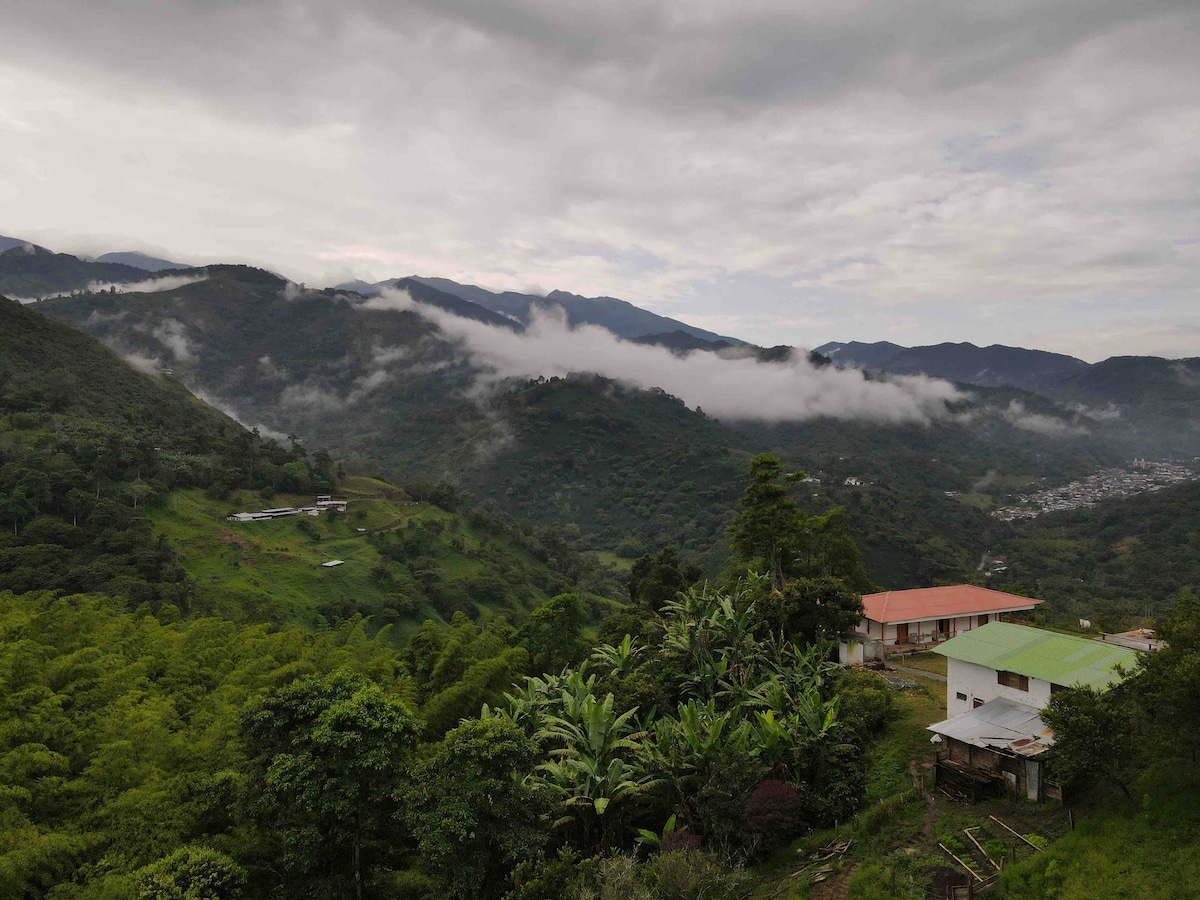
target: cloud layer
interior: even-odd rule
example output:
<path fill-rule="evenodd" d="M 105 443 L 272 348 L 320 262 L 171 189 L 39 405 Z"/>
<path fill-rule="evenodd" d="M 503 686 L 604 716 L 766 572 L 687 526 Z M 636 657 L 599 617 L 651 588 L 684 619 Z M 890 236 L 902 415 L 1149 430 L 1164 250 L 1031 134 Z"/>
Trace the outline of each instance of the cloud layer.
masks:
<path fill-rule="evenodd" d="M 883 381 L 866 380 L 860 371 L 813 366 L 802 351 L 783 363 L 762 363 L 744 356 L 725 357 L 703 351 L 680 356 L 660 347 L 622 341 L 604 328 L 593 326 L 567 327 L 565 315 L 538 310 L 523 333 L 470 320 L 415 301 L 405 292 L 388 288 L 381 296 L 363 302 L 363 308 L 413 311 L 436 324 L 447 337 L 459 341 L 476 366 L 482 368 L 491 379 L 563 376 L 579 372 L 595 373 L 644 389 L 659 388 L 683 400 L 689 406 L 724 420 L 794 421 L 822 417 L 865 420 L 889 423 L 924 422 L 950 417 L 947 404 L 964 398 L 949 382 L 922 377 L 898 377 Z"/>
<path fill-rule="evenodd" d="M 235 3 L 44 0 L 7 9 L 0 35 L 1 232 L 87 253 L 127 247 L 194 258 L 259 261 L 310 283 L 422 273 L 512 289 L 532 282 L 587 295 L 616 295 L 704 327 L 726 316 L 719 329 L 762 343 L 820 343 L 827 339 L 1007 342 L 1097 357 L 1119 352 L 1200 353 L 1194 290 L 1200 276 L 1200 6 L 1192 0 L 1064 0 L 974 4 L 749 0 L 745 3 L 548 0 L 362 0 Z"/>

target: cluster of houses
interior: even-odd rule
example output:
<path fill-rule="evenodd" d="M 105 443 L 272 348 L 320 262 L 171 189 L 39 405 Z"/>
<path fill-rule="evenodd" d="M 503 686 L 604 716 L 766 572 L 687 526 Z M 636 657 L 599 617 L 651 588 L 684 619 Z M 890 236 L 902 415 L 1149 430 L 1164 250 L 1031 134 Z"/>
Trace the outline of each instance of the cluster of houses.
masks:
<path fill-rule="evenodd" d="M 1097 640 L 1028 627 L 1030 614 L 1041 601 L 968 585 L 954 586 L 887 592 L 863 596 L 865 617 L 853 633 L 843 636 L 839 650 L 843 663 L 854 664 L 918 649 L 928 649 L 947 658 L 947 718 L 928 727 L 937 748 L 935 775 L 938 783 L 959 795 L 974 797 L 999 786 L 1030 799 L 1061 798 L 1060 788 L 1044 780 L 1041 755 L 1054 743 L 1054 736 L 1039 715 L 1055 692 L 1081 685 L 1103 690 L 1120 680 L 1123 672 L 1133 668 L 1139 649 L 1157 649 L 1152 637 L 1119 635 Z"/>
<path fill-rule="evenodd" d="M 294 517 L 304 515 L 316 517 L 325 512 L 335 512 L 346 513 L 348 506 L 348 500 L 336 500 L 330 495 L 318 495 L 315 505 L 302 507 L 284 507 L 262 510 L 254 512 L 239 512 L 228 515 L 227 520 L 234 522 L 252 522 Z"/>

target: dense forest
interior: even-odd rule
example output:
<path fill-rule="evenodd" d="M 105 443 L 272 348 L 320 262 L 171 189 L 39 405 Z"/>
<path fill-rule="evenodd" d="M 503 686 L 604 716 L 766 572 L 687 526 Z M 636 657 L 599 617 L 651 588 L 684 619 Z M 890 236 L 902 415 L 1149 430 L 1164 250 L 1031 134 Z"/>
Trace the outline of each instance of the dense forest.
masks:
<path fill-rule="evenodd" d="M 600 620 L 600 644 L 587 639 L 588 606 L 579 594 L 563 593 L 539 605 L 519 628 L 498 615 L 477 624 L 459 610 L 448 627 L 429 621 L 398 651 L 360 615 L 314 631 L 290 625 L 236 623 L 186 602 L 186 577 L 145 570 L 136 585 L 120 578 L 0 595 L 4 698 L 0 719 L 5 779 L 0 885 L 13 897 L 573 897 L 633 880 L 666 895 L 738 896 L 745 884 L 737 869 L 802 830 L 852 815 L 864 792 L 863 748 L 885 721 L 890 696 L 876 676 L 848 674 L 827 662 L 821 642 L 861 615 L 857 592 L 868 580 L 842 516 L 807 517 L 793 501 L 777 459 L 756 457 L 731 538 L 733 559 L 720 584 L 687 586 L 698 575 L 667 550 L 635 566 L 628 605 Z M 92 508 L 61 507 L 52 486 L 42 508 L 12 523 L 18 546 L 42 518 L 96 534 L 61 540 L 96 564 L 119 567 L 143 545 L 118 538 Z M 138 458 L 145 470 L 113 469 L 100 483 L 149 541 L 154 536 L 137 512 L 189 478 L 166 482 L 153 454 Z M 10 470 L 18 476 L 9 496 L 25 497 L 40 462 L 38 432 L 16 427 Z M 82 398 L 32 399 L 18 380 L 8 397 L 28 415 L 104 415 Z M 255 445 L 246 469 L 222 467 L 223 479 L 269 477 L 271 447 Z M 146 481 L 153 490 L 131 497 L 125 487 Z M 211 480 L 206 490 L 227 493 L 231 482 Z M 160 561 L 174 559 L 169 546 L 158 542 Z M 215 455 L 227 444 L 201 446 Z"/>

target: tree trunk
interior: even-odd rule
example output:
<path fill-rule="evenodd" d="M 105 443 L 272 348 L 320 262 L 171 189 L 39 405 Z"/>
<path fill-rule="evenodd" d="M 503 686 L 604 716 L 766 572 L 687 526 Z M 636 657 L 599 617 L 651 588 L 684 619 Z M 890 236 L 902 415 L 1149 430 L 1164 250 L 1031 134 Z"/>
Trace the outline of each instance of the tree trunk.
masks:
<path fill-rule="evenodd" d="M 353 859 L 356 900 L 362 900 L 361 852 L 361 829 L 356 829 L 354 841 Z"/>

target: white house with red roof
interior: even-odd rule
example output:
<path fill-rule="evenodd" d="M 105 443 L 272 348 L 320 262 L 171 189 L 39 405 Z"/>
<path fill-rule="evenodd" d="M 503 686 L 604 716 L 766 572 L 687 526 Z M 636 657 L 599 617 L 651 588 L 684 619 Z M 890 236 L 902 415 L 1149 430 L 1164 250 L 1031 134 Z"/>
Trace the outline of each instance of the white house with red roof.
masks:
<path fill-rule="evenodd" d="M 908 649 L 928 648 L 992 621 L 1027 623 L 1031 613 L 1042 601 L 970 585 L 952 585 L 939 587 L 884 592 L 862 596 L 865 617 L 843 643 L 842 660 L 847 663 L 854 663 Z"/>

